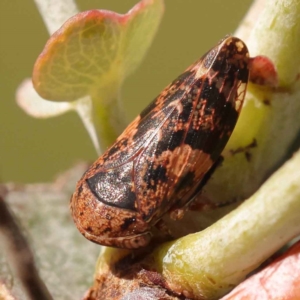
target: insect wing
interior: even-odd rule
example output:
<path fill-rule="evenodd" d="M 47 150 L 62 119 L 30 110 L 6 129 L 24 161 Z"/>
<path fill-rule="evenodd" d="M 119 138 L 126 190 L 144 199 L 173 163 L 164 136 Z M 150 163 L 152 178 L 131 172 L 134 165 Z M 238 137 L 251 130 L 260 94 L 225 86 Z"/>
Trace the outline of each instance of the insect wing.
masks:
<path fill-rule="evenodd" d="M 132 210 L 139 210 L 141 201 L 140 197 L 144 197 L 141 191 L 142 186 L 136 178 L 141 176 L 136 166 L 141 156 L 145 153 L 145 149 L 155 147 L 157 137 L 161 128 L 169 119 L 175 109 L 174 103 L 180 100 L 185 91 L 177 88 L 181 85 L 185 86 L 184 82 L 189 79 L 190 74 L 188 71 L 185 75 L 180 77 L 170 85 L 129 125 L 118 139 L 115 144 L 108 149 L 90 168 L 84 175 L 91 190 L 101 202 L 109 205 Z M 155 211 L 156 202 L 151 201 L 151 211 Z M 149 161 L 153 158 L 148 157 Z M 163 97 L 165 102 L 161 101 Z"/>
<path fill-rule="evenodd" d="M 155 221 L 172 207 L 181 207 L 193 199 L 194 195 L 204 176 L 216 161 L 226 144 L 234 128 L 243 102 L 249 75 L 248 64 L 248 49 L 242 41 L 233 37 L 228 37 L 210 51 L 187 71 L 189 75 L 181 85 L 176 88 L 184 93 L 170 104 L 175 107 L 169 117 L 161 126 L 158 133 L 140 155 L 135 168 L 137 176 L 135 176 L 135 185 L 141 188 L 137 190 L 139 210 L 143 215 L 144 219 L 148 221 L 155 216 Z"/>
<path fill-rule="evenodd" d="M 243 100 L 248 79 L 248 50 L 242 41 L 233 37 L 228 37 L 210 51 L 175 80 L 135 119 L 106 153 L 96 161 L 86 175 L 89 186 L 100 201 L 112 206 L 138 211 L 146 222 L 157 219 L 172 207 L 185 205 L 192 197 L 203 177 L 219 156 L 226 144 L 236 123 Z"/>

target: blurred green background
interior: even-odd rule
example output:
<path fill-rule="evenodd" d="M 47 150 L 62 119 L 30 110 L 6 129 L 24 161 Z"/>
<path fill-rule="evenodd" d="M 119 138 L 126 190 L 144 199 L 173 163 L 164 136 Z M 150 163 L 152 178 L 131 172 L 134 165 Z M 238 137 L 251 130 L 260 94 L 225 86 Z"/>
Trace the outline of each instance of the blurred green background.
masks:
<path fill-rule="evenodd" d="M 29 182 L 39 182 L 52 180 L 56 174 L 70 167 L 77 162 L 83 160 L 92 162 L 97 157 L 90 140 L 76 113 L 69 113 L 58 117 L 45 120 L 30 118 L 15 103 L 15 90 L 24 78 L 30 77 L 34 62 L 46 42 L 48 35 L 33 0 L 0 0 L 0 136 L 0 181 Z M 142 65 L 125 83 L 123 91 L 123 97 L 127 111 L 128 120 L 132 119 L 173 79 L 211 47 L 226 34 L 233 33 L 246 12 L 252 1 L 248 0 L 241 1 L 235 0 L 166 0 L 166 11 L 159 31 Z M 111 10 L 121 13 L 127 12 L 139 0 L 102 0 L 94 1 L 82 0 L 77 2 L 81 10 L 100 8 Z"/>

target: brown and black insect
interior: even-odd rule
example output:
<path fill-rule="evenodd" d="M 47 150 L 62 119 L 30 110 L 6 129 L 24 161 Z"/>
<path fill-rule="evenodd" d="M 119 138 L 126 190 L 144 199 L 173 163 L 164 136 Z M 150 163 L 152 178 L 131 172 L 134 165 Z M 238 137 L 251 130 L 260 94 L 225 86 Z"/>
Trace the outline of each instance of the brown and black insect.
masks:
<path fill-rule="evenodd" d="M 179 217 L 187 206 L 199 192 L 203 178 L 219 157 L 235 126 L 244 98 L 249 75 L 249 55 L 246 45 L 237 37 L 226 37 L 162 91 L 160 95 L 129 125 L 112 146 L 92 164 L 78 183 L 71 200 L 71 209 L 76 226 L 84 236 L 94 242 L 104 245 L 132 249 L 146 246 L 150 242 L 153 228 L 168 211 L 173 218 Z"/>

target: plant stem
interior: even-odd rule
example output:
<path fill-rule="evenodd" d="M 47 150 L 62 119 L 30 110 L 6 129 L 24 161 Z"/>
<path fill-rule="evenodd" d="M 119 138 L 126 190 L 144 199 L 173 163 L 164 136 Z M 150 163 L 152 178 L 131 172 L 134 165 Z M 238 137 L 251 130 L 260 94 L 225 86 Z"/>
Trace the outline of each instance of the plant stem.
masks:
<path fill-rule="evenodd" d="M 240 282 L 274 252 L 300 233 L 300 187 L 299 183 L 300 173 L 300 150 L 296 155 L 286 163 L 252 196 L 239 207 L 218 221 L 210 227 L 201 232 L 187 236 L 170 243 L 160 246 L 154 254 L 158 268 L 167 280 L 169 286 L 176 291 L 186 291 L 185 296 L 200 300 L 200 294 L 206 299 L 214 299 L 223 295 Z"/>
<path fill-rule="evenodd" d="M 119 90 L 115 88 L 109 89 L 116 94 L 107 93 L 105 92 L 100 95 L 97 95 L 97 99 L 93 98 L 93 114 L 94 124 L 100 144 L 100 149 L 104 150 L 114 142 L 118 136 L 126 126 L 126 115 L 119 99 Z M 103 100 L 99 101 L 98 99 L 104 95 L 110 99 L 108 100 Z"/>
<path fill-rule="evenodd" d="M 251 51 L 251 55 L 266 55 L 273 61 L 277 70 L 279 77 L 279 85 L 282 87 L 290 87 L 295 81 L 300 69 L 300 57 L 299 53 L 300 49 L 300 24 L 299 20 L 300 10 L 300 2 L 297 0 L 268 0 L 265 4 L 264 9 L 256 22 L 248 42 L 248 45 Z"/>
<path fill-rule="evenodd" d="M 52 34 L 68 19 L 79 12 L 75 0 L 34 0 L 43 19 L 48 31 L 50 35 Z"/>
<path fill-rule="evenodd" d="M 245 101 L 241 114 L 235 129 L 223 153 L 226 158 L 222 166 L 216 172 L 205 188 L 203 196 L 219 203 L 226 203 L 236 199 L 245 199 L 258 189 L 263 182 L 285 159 L 288 149 L 298 136 L 300 129 L 299 117 L 300 111 L 300 86 L 297 76 L 300 66 L 300 18 L 300 2 L 296 0 L 258 0 L 251 9 L 256 10 L 258 6 L 264 8 L 256 15 L 250 12 L 240 26 L 237 32 L 239 36 L 245 37 L 251 56 L 258 55 L 265 55 L 273 61 L 278 73 L 280 87 L 286 91 L 261 88 L 253 84 L 249 84 Z M 231 155 L 233 150 L 245 148 L 256 140 L 256 146 L 246 151 Z M 251 158 L 246 159 L 246 155 Z M 252 27 L 251 35 L 249 32 Z"/>

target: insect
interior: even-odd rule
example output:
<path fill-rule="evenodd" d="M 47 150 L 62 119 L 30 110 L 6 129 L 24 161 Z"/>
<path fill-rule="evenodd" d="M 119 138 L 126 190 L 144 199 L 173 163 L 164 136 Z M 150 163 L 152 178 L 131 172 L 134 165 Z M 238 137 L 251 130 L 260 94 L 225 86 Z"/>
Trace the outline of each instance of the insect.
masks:
<path fill-rule="evenodd" d="M 222 40 L 169 85 L 162 92 L 125 130 L 108 150 L 94 162 L 78 182 L 70 204 L 74 221 L 80 232 L 88 239 L 101 245 L 132 249 L 146 246 L 151 240 L 153 227 L 157 225 L 164 214 L 169 212 L 174 219 L 179 218 L 192 200 L 199 193 L 203 178 L 219 157 L 235 126 L 243 103 L 249 76 L 249 52 L 243 41 L 230 35 Z"/>

